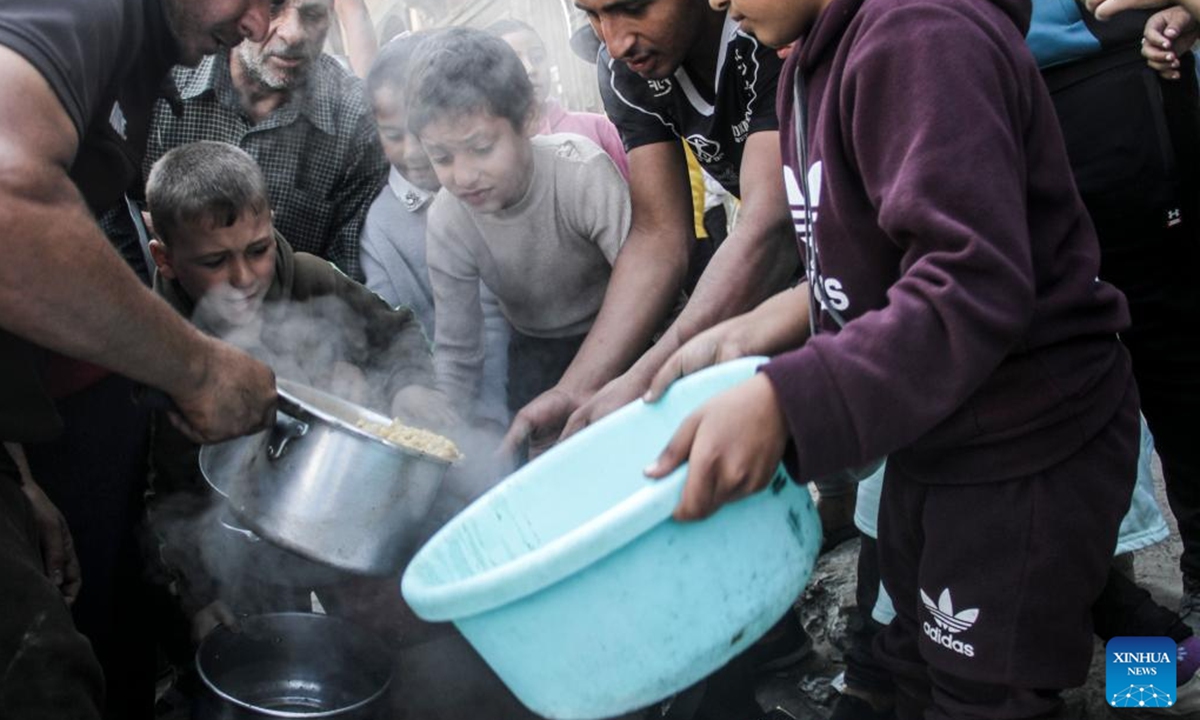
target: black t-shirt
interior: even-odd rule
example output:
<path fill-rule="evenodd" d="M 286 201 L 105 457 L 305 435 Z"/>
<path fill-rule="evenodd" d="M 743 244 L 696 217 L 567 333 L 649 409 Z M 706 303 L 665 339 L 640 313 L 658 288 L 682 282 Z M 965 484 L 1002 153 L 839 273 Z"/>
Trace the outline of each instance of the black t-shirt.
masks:
<path fill-rule="evenodd" d="M 138 177 L 154 101 L 178 53 L 165 18 L 160 0 L 4 0 L 0 18 L 0 43 L 24 57 L 45 78 L 73 123 L 81 141 L 69 175 L 96 215 L 120 201 L 123 194 Z M 0 438 L 7 440 L 37 440 L 53 436 L 62 424 L 41 386 L 38 370 L 40 350 L 0 329 Z"/>
<path fill-rule="evenodd" d="M 22 55 L 48 82 L 79 134 L 80 144 L 70 175 L 96 214 L 112 206 L 138 176 L 153 104 L 167 74 L 177 57 L 177 49 L 163 13 L 161 0 L 4 0 L 4 10 L 0 17 L 0 43 Z"/>
<path fill-rule="evenodd" d="M 779 129 L 775 109 L 776 86 L 782 63 L 774 51 L 738 29 L 736 23 L 727 17 L 716 72 L 717 83 L 716 92 L 700 93 L 682 66 L 669 78 L 649 81 L 628 69 L 624 62 L 611 59 L 605 46 L 601 48 L 598 64 L 600 88 L 607 114 L 618 128 L 627 152 L 642 145 L 686 139 L 704 169 L 728 191 L 740 197 L 739 176 L 745 140 L 752 133 Z M 712 104 L 705 100 L 705 95 L 716 98 Z"/>

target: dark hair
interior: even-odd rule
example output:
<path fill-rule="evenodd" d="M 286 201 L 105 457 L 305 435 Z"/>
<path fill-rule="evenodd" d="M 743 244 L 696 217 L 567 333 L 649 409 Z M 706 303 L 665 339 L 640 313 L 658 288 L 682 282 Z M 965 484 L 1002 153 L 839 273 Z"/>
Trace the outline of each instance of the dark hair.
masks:
<path fill-rule="evenodd" d="M 269 212 L 268 193 L 264 177 L 256 161 L 240 148 L 226 143 L 210 141 L 199 141 L 176 147 L 161 157 L 152 167 L 146 185 L 146 197 L 154 229 L 160 240 L 165 243 L 182 227 L 207 222 L 213 227 L 230 227 L 248 210 L 256 215 Z"/>
<path fill-rule="evenodd" d="M 540 40 L 541 36 L 531 25 L 515 18 L 504 18 L 493 23 L 486 28 L 486 32 L 498 37 L 523 31 L 530 32 Z"/>
<path fill-rule="evenodd" d="M 422 43 L 432 33 L 420 32 L 400 35 L 385 43 L 380 49 L 366 77 L 365 83 L 369 98 L 385 86 L 394 91 L 402 94 L 406 92 L 412 71 L 413 60 Z"/>
<path fill-rule="evenodd" d="M 523 65 L 513 49 L 499 38 L 479 30 L 457 27 L 442 31 L 423 43 L 415 61 L 407 101 L 409 131 L 418 133 L 433 121 L 446 116 L 460 116 L 485 110 L 495 116 L 507 119 L 520 133 L 534 109 L 533 89 Z"/>

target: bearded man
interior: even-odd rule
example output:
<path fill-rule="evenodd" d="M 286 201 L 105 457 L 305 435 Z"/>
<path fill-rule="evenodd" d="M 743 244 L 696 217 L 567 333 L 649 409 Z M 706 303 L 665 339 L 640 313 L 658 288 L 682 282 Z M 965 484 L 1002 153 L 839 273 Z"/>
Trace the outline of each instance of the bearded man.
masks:
<path fill-rule="evenodd" d="M 173 147 L 200 140 L 216 140 L 239 146 L 257 160 L 266 178 L 277 227 L 295 249 L 327 258 L 355 280 L 363 281 L 359 257 L 359 241 L 367 210 L 386 180 L 388 166 L 380 145 L 361 81 L 322 50 L 330 27 L 334 0 L 287 0 L 273 8 L 268 33 L 261 42 L 245 42 L 233 49 L 223 49 L 194 68 L 176 68 L 172 73 L 180 95 L 175 101 L 161 100 L 155 108 L 145 169 Z"/>

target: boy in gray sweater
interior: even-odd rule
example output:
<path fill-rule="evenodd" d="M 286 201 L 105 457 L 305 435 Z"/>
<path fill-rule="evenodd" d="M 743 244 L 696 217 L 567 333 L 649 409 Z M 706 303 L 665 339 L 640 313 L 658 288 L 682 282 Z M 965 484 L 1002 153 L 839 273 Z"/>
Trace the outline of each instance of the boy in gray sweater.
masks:
<path fill-rule="evenodd" d="M 430 209 L 426 254 L 435 301 L 435 365 L 439 387 L 461 406 L 474 396 L 483 360 L 480 282 L 495 294 L 514 331 L 509 345 L 508 404 L 514 412 L 557 383 L 570 367 L 600 309 L 613 262 L 631 224 L 628 189 L 609 156 L 596 144 L 575 134 L 532 137 L 537 129 L 533 90 L 518 56 L 506 43 L 483 32 L 456 27 L 421 48 L 409 92 L 409 130 L 418 136 L 443 187 Z"/>
<path fill-rule="evenodd" d="M 430 207 L 441 185 L 418 139 L 407 131 L 407 93 L 413 60 L 419 47 L 432 34 L 422 32 L 393 39 L 381 48 L 365 81 L 383 149 L 391 165 L 389 180 L 368 211 L 361 243 L 361 257 L 367 287 L 395 307 L 404 305 L 411 309 L 430 339 L 436 334 L 433 295 L 426 258 L 426 226 Z M 509 326 L 491 292 L 481 286 L 485 351 L 481 381 L 472 412 L 464 416 L 472 423 L 496 426 L 502 433 L 510 421 L 505 394 Z"/>

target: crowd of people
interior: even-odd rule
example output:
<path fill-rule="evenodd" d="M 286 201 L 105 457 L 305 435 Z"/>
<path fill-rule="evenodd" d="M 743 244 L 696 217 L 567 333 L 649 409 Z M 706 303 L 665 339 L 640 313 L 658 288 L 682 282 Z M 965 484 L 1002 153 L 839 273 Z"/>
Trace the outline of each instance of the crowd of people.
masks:
<path fill-rule="evenodd" d="M 858 537 L 857 612 L 847 638 L 845 688 L 831 710 L 833 719 L 1056 718 L 1064 690 L 1084 683 L 1096 637 L 1168 636 L 1178 647 L 1175 716 L 1200 713 L 1200 464 L 1187 427 L 1200 401 L 1200 293 L 1189 272 L 1200 265 L 1200 93 L 1191 48 L 1200 36 L 1197 0 L 574 0 L 583 22 L 570 45 L 594 70 L 604 114 L 567 109 L 558 98 L 545 38 L 523 18 L 408 32 L 391 16 L 377 34 L 362 0 L 13 0 L 0 12 L 0 224 L 6 254 L 0 308 L 0 716 L 153 719 L 164 665 L 188 675 L 188 656 L 211 629 L 252 613 L 321 607 L 378 631 L 397 652 L 390 713 L 407 718 L 531 717 L 451 628 L 420 623 L 402 603 L 395 580 L 346 577 L 315 588 L 250 565 L 204 562 L 207 524 L 223 506 L 199 473 L 199 447 L 264 429 L 274 420 L 278 376 L 471 443 L 474 457 L 427 520 L 427 533 L 506 473 L 631 401 L 656 402 L 674 380 L 727 359 L 770 356 L 757 375 L 695 410 L 645 472 L 655 479 L 689 463 L 677 521 L 699 521 L 766 485 L 780 463 L 817 493 L 825 550 Z M 801 658 L 811 644 L 791 613 L 745 654 L 675 699 L 638 716 L 692 720 L 755 720 L 755 677 Z M 1180 607 L 1160 606 L 1129 571 L 1128 553 L 1167 537 L 1149 469 L 1155 452 L 1182 542 Z M 150 408 L 146 388 L 167 394 L 171 410 Z"/>

